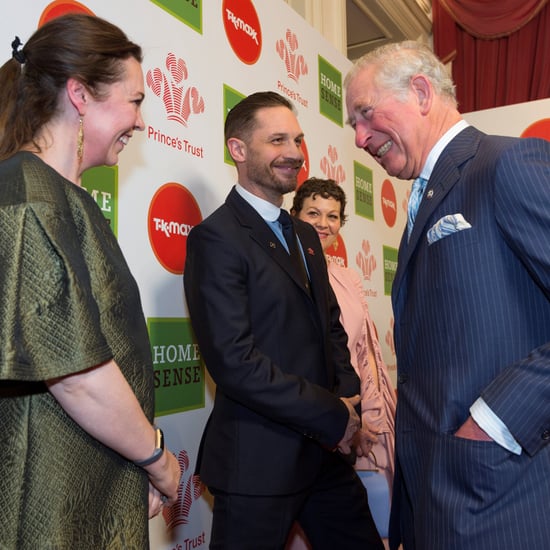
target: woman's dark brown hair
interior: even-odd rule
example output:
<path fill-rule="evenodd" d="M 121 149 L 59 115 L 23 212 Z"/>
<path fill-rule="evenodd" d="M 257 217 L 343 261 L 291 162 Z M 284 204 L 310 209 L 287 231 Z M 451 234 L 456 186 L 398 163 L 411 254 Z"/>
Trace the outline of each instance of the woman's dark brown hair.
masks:
<path fill-rule="evenodd" d="M 304 200 L 310 196 L 314 198 L 318 195 L 325 199 L 332 198 L 339 202 L 340 206 L 340 215 L 341 225 L 344 225 L 347 218 L 345 214 L 346 200 L 346 196 L 344 191 L 341 186 L 331 179 L 322 179 L 313 177 L 304 181 L 297 190 L 294 195 L 292 207 L 290 211 L 293 216 L 298 216 L 303 207 Z"/>
<path fill-rule="evenodd" d="M 20 51 L 14 46 L 13 57 L 0 68 L 0 160 L 9 157 L 26 144 L 32 143 L 39 129 L 57 114 L 59 94 L 70 77 L 83 83 L 96 98 L 101 98 L 103 86 L 119 81 L 124 75 L 123 61 L 132 57 L 141 63 L 142 51 L 140 46 L 130 41 L 121 29 L 101 18 L 83 14 L 67 14 L 51 20 L 35 31 Z"/>

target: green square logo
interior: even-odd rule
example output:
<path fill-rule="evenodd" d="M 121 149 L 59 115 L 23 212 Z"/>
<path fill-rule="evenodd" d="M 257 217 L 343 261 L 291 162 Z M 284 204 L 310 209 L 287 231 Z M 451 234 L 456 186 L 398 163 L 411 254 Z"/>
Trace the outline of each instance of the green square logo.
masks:
<path fill-rule="evenodd" d="M 198 346 L 195 340 L 190 321 L 186 318 L 148 318 L 147 323 L 151 345 L 153 361 L 155 392 L 155 413 L 156 417 L 205 407 L 205 372 Z"/>
<path fill-rule="evenodd" d="M 103 214 L 108 221 L 115 236 L 117 236 L 117 227 L 118 219 L 117 214 L 118 210 L 117 206 L 118 198 L 118 166 L 100 166 L 86 170 L 82 175 L 82 187 L 87 190 L 94 199 L 100 208 Z"/>
<path fill-rule="evenodd" d="M 228 86 L 224 84 L 223 87 L 224 121 L 225 123 L 225 118 L 230 110 L 239 102 L 246 97 L 245 95 Z M 225 163 L 229 164 L 234 166 L 234 162 L 230 155 L 226 145 L 224 143 L 224 159 Z"/>
<path fill-rule="evenodd" d="M 202 0 L 150 0 L 154 3 L 202 35 Z"/>
<path fill-rule="evenodd" d="M 354 162 L 354 184 L 355 212 L 356 214 L 370 220 L 374 220 L 373 174 L 372 170 L 361 164 L 355 161 Z"/>
<path fill-rule="evenodd" d="M 321 56 L 318 56 L 319 70 L 319 91 L 320 113 L 330 119 L 341 127 L 343 127 L 343 113 L 342 90 L 342 76 L 340 71 L 339 71 Z"/>
<path fill-rule="evenodd" d="M 394 280 L 397 267 L 398 250 L 396 248 L 385 246 L 383 246 L 384 279 L 384 294 L 389 296 L 391 293 L 392 285 Z"/>

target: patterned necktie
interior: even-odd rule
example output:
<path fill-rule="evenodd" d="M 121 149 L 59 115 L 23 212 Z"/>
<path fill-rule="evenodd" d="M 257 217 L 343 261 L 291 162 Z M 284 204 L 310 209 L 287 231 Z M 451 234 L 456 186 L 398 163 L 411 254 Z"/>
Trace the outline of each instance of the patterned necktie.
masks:
<path fill-rule="evenodd" d="M 428 180 L 421 177 L 419 177 L 414 180 L 412 185 L 411 192 L 408 204 L 408 222 L 407 220 L 408 237 L 410 237 L 418 209 Z"/>
<path fill-rule="evenodd" d="M 281 225 L 284 237 L 287 244 L 290 257 L 296 273 L 301 279 L 309 293 L 309 281 L 302 256 L 297 244 L 296 236 L 290 215 L 287 211 L 281 209 L 278 220 Z"/>

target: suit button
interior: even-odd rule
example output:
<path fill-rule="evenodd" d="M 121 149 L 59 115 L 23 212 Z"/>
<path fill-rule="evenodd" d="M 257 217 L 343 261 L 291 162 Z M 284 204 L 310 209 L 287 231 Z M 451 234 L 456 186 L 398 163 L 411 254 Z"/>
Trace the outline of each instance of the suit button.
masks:
<path fill-rule="evenodd" d="M 399 375 L 397 380 L 398 384 L 403 384 L 407 382 L 408 380 L 408 375 L 404 373 Z"/>
<path fill-rule="evenodd" d="M 544 430 L 542 434 L 542 439 L 545 440 L 549 440 L 550 438 L 550 430 Z"/>

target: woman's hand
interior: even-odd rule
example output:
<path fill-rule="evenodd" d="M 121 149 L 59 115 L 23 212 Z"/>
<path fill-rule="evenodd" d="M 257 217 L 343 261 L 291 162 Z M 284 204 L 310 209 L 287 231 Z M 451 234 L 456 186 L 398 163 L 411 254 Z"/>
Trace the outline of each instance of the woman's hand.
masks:
<path fill-rule="evenodd" d="M 180 466 L 175 456 L 170 451 L 165 450 L 162 457 L 157 461 L 143 468 L 148 474 L 150 482 L 156 490 L 160 493 L 160 498 L 165 497 L 164 503 L 168 505 L 172 505 L 176 503 L 178 498 L 178 491 L 181 475 L 181 471 Z M 151 511 L 151 490 L 149 500 L 150 506 L 149 510 Z"/>
<path fill-rule="evenodd" d="M 149 484 L 148 507 L 148 518 L 151 519 L 157 516 L 162 510 L 164 503 L 162 499 L 162 495 L 150 482 Z"/>

